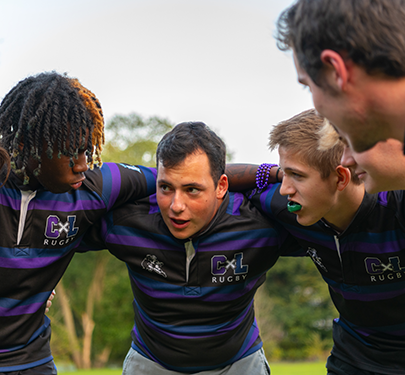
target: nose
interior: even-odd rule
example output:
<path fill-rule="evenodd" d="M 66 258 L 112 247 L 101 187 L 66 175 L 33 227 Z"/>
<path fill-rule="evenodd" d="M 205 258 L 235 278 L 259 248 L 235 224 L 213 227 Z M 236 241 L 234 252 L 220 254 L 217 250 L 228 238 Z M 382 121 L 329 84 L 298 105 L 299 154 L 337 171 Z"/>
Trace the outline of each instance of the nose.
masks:
<path fill-rule="evenodd" d="M 346 146 L 345 146 L 341 159 L 341 164 L 345 167 L 352 167 L 356 165 L 356 162 L 353 155 L 353 152 L 350 147 Z"/>
<path fill-rule="evenodd" d="M 284 174 L 280 189 L 280 194 L 284 196 L 288 196 L 287 195 L 291 196 L 295 193 L 295 189 L 291 182 L 289 177 L 285 175 Z"/>
<path fill-rule="evenodd" d="M 77 158 L 73 158 L 74 164 L 74 165 L 72 168 L 73 172 L 76 173 L 83 173 L 87 171 L 88 169 L 87 161 L 87 157 L 85 153 L 85 151 L 80 151 Z"/>
<path fill-rule="evenodd" d="M 173 194 L 173 196 L 170 208 L 173 212 L 173 213 L 178 214 L 184 211 L 185 207 L 185 204 L 181 194 L 178 192 L 177 192 Z"/>

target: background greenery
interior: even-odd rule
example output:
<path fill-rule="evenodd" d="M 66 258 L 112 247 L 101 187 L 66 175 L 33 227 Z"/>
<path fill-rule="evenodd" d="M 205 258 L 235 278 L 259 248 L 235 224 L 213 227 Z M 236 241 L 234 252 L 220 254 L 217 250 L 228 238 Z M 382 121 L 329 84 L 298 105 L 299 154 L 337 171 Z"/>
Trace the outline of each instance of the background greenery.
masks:
<path fill-rule="evenodd" d="M 133 325 L 132 294 L 125 264 L 112 256 L 106 251 L 75 255 L 56 291 L 57 295 L 49 315 L 52 321 L 53 333 L 51 343 L 55 361 L 60 370 L 76 368 L 91 368 L 113 366 L 120 368 L 131 343 L 130 333 Z M 324 362 L 332 346 L 332 319 L 338 315 L 330 301 L 326 285 L 309 258 L 281 258 L 268 273 L 267 281 L 259 290 L 255 299 L 255 307 L 266 354 L 272 369 L 272 374 L 325 374 Z M 106 137 L 109 141 L 103 153 L 103 161 L 116 161 L 151 166 L 155 165 L 155 149 L 159 140 L 173 125 L 164 119 L 155 117 L 145 119 L 134 113 L 127 116 L 116 115 L 106 125 Z M 274 363 L 278 361 L 298 361 L 315 359 L 315 363 L 286 365 Z M 108 374 L 122 373 L 119 369 L 117 372 L 104 372 Z M 228 161 L 232 161 L 229 154 Z"/>

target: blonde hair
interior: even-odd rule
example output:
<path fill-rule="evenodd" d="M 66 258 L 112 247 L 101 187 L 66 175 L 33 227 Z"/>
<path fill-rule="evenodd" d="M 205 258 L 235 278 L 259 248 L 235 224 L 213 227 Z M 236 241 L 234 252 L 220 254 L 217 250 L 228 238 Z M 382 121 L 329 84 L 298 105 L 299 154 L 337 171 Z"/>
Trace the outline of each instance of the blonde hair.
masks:
<path fill-rule="evenodd" d="M 278 147 L 283 147 L 293 151 L 300 155 L 307 164 L 320 172 L 322 178 L 327 178 L 330 174 L 339 165 L 344 149 L 344 145 L 340 140 L 338 135 L 326 119 L 318 114 L 314 109 L 310 109 L 299 114 L 274 126 L 270 133 L 269 148 L 273 150 Z"/>

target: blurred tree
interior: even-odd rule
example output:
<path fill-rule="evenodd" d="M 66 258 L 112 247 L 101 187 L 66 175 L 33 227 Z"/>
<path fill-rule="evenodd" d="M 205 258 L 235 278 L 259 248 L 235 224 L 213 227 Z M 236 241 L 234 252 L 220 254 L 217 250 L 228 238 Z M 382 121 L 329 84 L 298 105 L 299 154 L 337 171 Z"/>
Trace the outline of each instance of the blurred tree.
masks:
<path fill-rule="evenodd" d="M 173 125 L 168 120 L 154 116 L 146 119 L 135 113 L 127 115 L 115 115 L 106 123 L 106 138 L 108 141 L 105 146 L 103 152 L 103 161 L 118 161 L 133 164 L 138 164 L 146 166 L 155 166 L 155 153 L 157 145 L 163 135 L 172 129 Z"/>
<path fill-rule="evenodd" d="M 327 286 L 320 275 L 310 258 L 281 257 L 268 273 L 266 282 L 263 287 L 263 295 L 271 300 L 271 307 L 272 323 L 278 327 L 276 339 L 265 344 L 270 348 L 266 353 L 271 360 L 290 360 L 324 358 L 332 348 L 332 321 L 338 314 L 330 299 Z M 262 331 L 266 331 L 267 327 L 261 327 Z"/>

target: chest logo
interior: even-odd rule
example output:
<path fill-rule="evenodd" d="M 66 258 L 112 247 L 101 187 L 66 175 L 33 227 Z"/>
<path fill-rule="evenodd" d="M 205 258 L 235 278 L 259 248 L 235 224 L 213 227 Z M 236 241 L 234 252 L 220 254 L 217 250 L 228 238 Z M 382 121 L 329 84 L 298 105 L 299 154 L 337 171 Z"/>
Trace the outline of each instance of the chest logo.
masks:
<path fill-rule="evenodd" d="M 154 255 L 148 254 L 145 258 L 141 263 L 141 266 L 145 269 L 150 272 L 154 272 L 166 278 L 167 274 L 163 271 L 162 267 L 165 263 L 158 261 L 157 257 Z"/>
<path fill-rule="evenodd" d="M 402 278 L 405 271 L 405 267 L 401 267 L 400 261 L 400 257 L 394 256 L 396 257 L 389 257 L 387 262 L 385 263 L 378 258 L 374 257 L 367 257 L 365 260 L 365 266 L 367 273 L 371 275 L 371 281 L 380 281 L 398 279 Z"/>
<path fill-rule="evenodd" d="M 327 268 L 325 266 L 322 261 L 322 257 L 318 256 L 316 249 L 309 247 L 308 246 L 307 253 L 311 258 L 315 264 L 323 270 L 323 271 L 328 272 Z"/>

